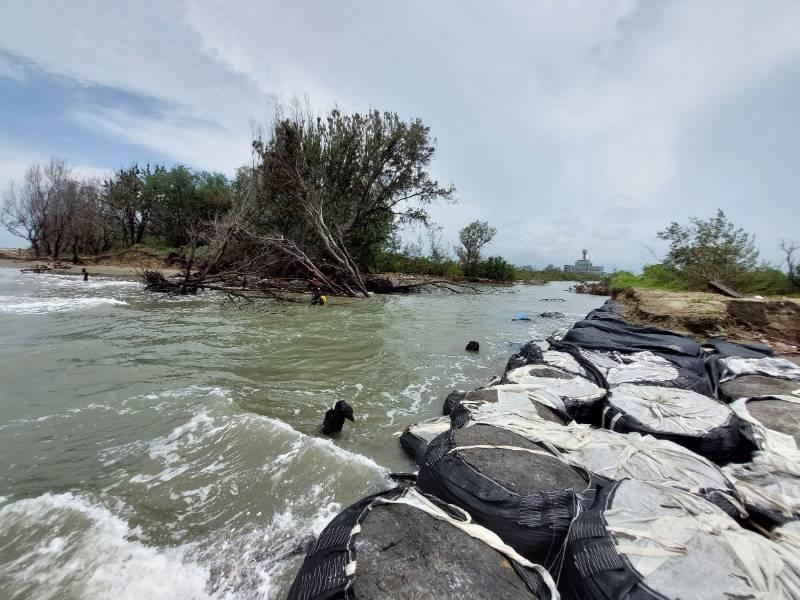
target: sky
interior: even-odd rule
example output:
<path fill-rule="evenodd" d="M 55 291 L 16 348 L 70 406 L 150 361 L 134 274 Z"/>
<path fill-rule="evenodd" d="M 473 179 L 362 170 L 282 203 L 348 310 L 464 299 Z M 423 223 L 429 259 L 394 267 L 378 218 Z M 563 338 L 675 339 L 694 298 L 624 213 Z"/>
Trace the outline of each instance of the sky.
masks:
<path fill-rule="evenodd" d="M 456 186 L 458 203 L 431 209 L 446 244 L 456 243 L 458 230 L 473 219 L 488 220 L 499 232 L 485 251 L 538 267 L 574 261 L 585 247 L 594 263 L 613 269 L 637 269 L 662 257 L 665 248 L 655 235 L 671 221 L 710 216 L 721 207 L 735 224 L 754 234 L 763 259 L 779 265 L 781 239 L 800 239 L 800 34 L 800 3 L 795 0 L 745 1 L 532 0 L 466 1 L 228 1 L 117 2 L 4 0 L 0 8 L 0 191 L 20 178 L 30 163 L 65 158 L 79 174 L 99 175 L 134 162 L 178 164 L 230 174 L 249 161 L 252 125 L 268 121 L 275 98 L 307 97 L 318 112 L 336 105 L 347 111 L 388 110 L 424 120 L 438 141 L 434 177 Z M 20 244 L 2 230 L 0 247 Z M 406 232 L 406 239 L 414 240 L 422 232 Z"/>

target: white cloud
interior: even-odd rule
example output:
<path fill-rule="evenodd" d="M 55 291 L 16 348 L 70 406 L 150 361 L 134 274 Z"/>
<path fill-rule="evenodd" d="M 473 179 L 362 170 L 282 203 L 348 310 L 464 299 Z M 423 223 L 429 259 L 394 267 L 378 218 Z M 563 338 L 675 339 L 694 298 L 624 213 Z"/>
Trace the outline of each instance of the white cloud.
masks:
<path fill-rule="evenodd" d="M 792 0 L 776 0 L 765 7 L 745 0 L 659 3 L 638 1 L 477 3 L 456 1 L 391 3 L 360 0 L 344 3 L 222 2 L 217 1 L 116 3 L 102 11 L 89 0 L 34 2 L 7 1 L 0 17 L 0 48 L 83 84 L 101 84 L 153 98 L 157 109 L 150 113 L 88 105 L 72 115 L 84 127 L 203 168 L 230 171 L 249 156 L 250 122 L 267 116 L 271 96 L 308 95 L 315 106 L 325 108 L 336 102 L 356 111 L 372 106 L 423 117 L 440 141 L 436 174 L 458 186 L 461 205 L 434 210 L 452 243 L 460 226 L 474 218 L 490 219 L 502 228 L 493 250 L 527 263 L 562 262 L 587 245 L 598 261 L 627 267 L 646 259 L 654 232 L 672 218 L 709 213 L 714 205 L 727 207 L 723 180 L 705 181 L 703 205 L 689 203 L 694 184 L 682 159 L 698 146 L 693 136 L 710 115 L 766 84 L 774 74 L 800 63 L 800 5 Z M 765 245 L 791 235 L 788 224 L 757 232 Z M 798 207 L 781 200 L 797 222 Z M 773 194 L 778 185 L 751 189 Z M 761 150 L 741 147 L 742 158 Z M 738 127 L 734 117 L 719 127 Z M 744 174 L 732 172 L 719 177 L 742 178 Z M 800 135 L 785 127 L 782 135 Z M 699 157 L 713 165 L 715 156 Z"/>

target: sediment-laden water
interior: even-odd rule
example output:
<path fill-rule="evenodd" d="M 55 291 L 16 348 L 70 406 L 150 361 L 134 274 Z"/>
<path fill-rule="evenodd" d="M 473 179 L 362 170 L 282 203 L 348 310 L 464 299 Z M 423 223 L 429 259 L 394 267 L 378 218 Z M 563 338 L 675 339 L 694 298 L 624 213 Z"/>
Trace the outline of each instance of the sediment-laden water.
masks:
<path fill-rule="evenodd" d="M 519 344 L 564 328 L 603 302 L 604 298 L 569 294 L 565 283 L 497 288 L 480 295 L 413 295 L 354 300 L 335 299 L 326 307 L 272 305 L 244 311 L 205 297 L 169 298 L 145 292 L 137 283 L 97 277 L 85 284 L 79 277 L 20 273 L 13 269 L 0 269 L 0 598 L 270 598 L 283 596 L 302 559 L 303 547 L 344 505 L 388 485 L 388 472 L 413 469 L 393 435 L 407 423 L 440 414 L 442 399 L 452 388 L 475 388 L 502 371 L 506 360 Z M 325 409 L 341 398 L 352 404 L 357 418 L 336 438 L 317 435 Z M 480 355 L 463 352 L 467 340 L 480 341 Z M 532 322 L 510 320 L 520 310 L 531 314 Z M 560 311 L 565 318 L 536 318 L 543 311 Z"/>

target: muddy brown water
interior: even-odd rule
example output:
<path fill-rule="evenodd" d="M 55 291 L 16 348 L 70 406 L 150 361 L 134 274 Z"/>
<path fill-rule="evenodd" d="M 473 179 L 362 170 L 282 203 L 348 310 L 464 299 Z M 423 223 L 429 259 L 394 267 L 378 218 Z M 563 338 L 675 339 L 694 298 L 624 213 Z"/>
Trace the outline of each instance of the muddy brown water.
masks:
<path fill-rule="evenodd" d="M 388 485 L 387 472 L 413 469 L 393 434 L 409 423 L 441 414 L 443 397 L 453 388 L 473 389 L 497 375 L 518 345 L 567 327 L 606 299 L 567 293 L 568 283 L 487 289 L 482 295 L 420 295 L 332 301 L 330 306 L 269 306 L 259 311 L 235 309 L 209 297 L 167 298 L 146 292 L 137 283 L 98 276 L 85 283 L 75 276 L 24 273 L 0 269 L 0 598 L 282 598 L 302 560 L 302 547 L 343 507 Z M 336 437 L 323 439 L 318 433 L 324 411 L 340 398 L 352 404 L 357 420 Z M 520 310 L 536 315 L 549 310 L 564 313 L 564 318 L 534 318 L 530 323 L 510 320 Z M 480 354 L 465 353 L 466 342 L 479 340 Z"/>

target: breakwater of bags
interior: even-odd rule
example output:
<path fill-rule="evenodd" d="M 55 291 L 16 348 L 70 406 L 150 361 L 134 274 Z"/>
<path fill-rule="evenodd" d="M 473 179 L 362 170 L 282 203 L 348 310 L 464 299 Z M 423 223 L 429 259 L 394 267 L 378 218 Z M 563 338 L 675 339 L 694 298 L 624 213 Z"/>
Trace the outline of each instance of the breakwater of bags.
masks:
<path fill-rule="evenodd" d="M 613 300 L 574 325 L 562 338 L 528 343 L 509 359 L 505 373 L 485 388 L 452 392 L 444 401 L 442 417 L 408 425 L 399 441 L 418 465 L 418 472 L 395 488 L 364 499 L 347 508 L 328 525 L 310 549 L 289 593 L 290 599 L 359 598 L 536 598 L 545 600 L 626 599 L 800 599 L 800 366 L 773 356 L 769 348 L 712 340 L 702 344 L 669 331 L 624 322 Z"/>

